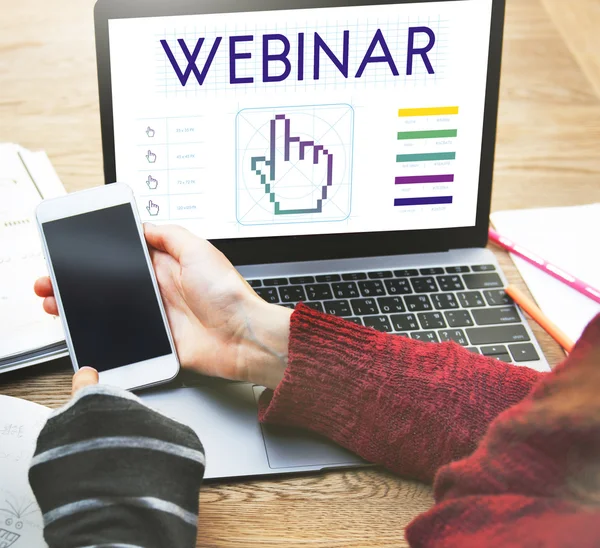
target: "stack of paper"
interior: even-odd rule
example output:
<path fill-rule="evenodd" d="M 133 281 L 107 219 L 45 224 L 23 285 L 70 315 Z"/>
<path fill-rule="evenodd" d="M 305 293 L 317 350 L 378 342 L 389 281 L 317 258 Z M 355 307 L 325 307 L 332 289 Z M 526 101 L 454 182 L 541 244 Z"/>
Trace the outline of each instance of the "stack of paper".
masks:
<path fill-rule="evenodd" d="M 44 199 L 65 194 L 64 189 L 45 153 L 29 151 L 13 144 L 0 144 L 0 373 L 32 365 L 67 355 L 62 326 L 59 320 L 48 315 L 42 310 L 42 301 L 33 292 L 33 284 L 38 277 L 48 274 L 35 221 L 35 207 Z"/>

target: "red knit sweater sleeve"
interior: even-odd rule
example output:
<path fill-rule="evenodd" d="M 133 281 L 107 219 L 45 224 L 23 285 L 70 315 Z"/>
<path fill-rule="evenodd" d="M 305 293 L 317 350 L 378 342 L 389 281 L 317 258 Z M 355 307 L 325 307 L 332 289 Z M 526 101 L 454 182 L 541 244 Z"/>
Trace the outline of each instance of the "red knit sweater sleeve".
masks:
<path fill-rule="evenodd" d="M 437 472 L 435 487 L 436 506 L 411 523 L 406 533 L 411 546 L 578 546 L 600 546 L 600 317 L 590 326 L 569 359 L 550 375 L 476 356 L 453 344 L 436 345 L 383 334 L 320 314 L 301 305 L 292 316 L 289 362 L 284 378 L 274 392 L 264 392 L 259 412 L 262 421 L 312 429 L 332 439 L 370 461 L 381 464 L 404 476 L 430 481 Z"/>
<path fill-rule="evenodd" d="M 258 415 L 262 421 L 311 429 L 333 440 L 371 462 L 380 464 L 403 476 L 431 482 L 439 467 L 473 452 L 492 420 L 505 410 L 523 399 L 543 374 L 471 353 L 454 343 L 432 344 L 383 333 L 314 311 L 300 304 L 292 316 L 288 366 L 283 380 L 274 392 L 264 392 Z"/>

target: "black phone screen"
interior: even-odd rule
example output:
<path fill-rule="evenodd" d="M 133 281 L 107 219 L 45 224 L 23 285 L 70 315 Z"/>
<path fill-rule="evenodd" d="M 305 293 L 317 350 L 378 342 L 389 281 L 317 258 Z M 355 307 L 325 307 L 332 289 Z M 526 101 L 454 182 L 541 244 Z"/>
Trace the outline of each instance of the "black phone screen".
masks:
<path fill-rule="evenodd" d="M 171 349 L 142 245 L 131 206 L 127 203 L 48 222 L 42 224 L 62 303 L 79 367 L 90 366 L 102 371 L 170 354 Z"/>

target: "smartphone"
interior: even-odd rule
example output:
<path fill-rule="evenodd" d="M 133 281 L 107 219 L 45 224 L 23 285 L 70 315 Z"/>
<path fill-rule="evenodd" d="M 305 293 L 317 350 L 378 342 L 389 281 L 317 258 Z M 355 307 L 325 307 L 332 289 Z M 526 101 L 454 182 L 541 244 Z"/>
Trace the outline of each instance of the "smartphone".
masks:
<path fill-rule="evenodd" d="M 37 206 L 36 217 L 59 311 L 74 370 L 90 365 L 99 371 L 100 382 L 130 390 L 167 382 L 175 377 L 179 370 L 179 363 L 132 191 L 126 184 L 115 183 L 44 201 Z"/>

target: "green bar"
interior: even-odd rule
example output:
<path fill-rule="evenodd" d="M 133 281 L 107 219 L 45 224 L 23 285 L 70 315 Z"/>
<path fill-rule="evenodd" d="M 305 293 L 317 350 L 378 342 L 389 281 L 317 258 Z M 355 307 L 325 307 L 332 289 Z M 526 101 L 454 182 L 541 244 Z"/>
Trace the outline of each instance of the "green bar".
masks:
<path fill-rule="evenodd" d="M 452 152 L 447 153 L 439 153 L 417 154 L 397 155 L 396 160 L 398 162 L 410 162 L 429 161 L 450 160 L 454 160 L 456 157 L 456 153 Z"/>
<path fill-rule="evenodd" d="M 398 132 L 398 140 L 424 139 L 435 138 L 452 138 L 457 137 L 457 130 L 453 129 L 454 130 L 444 130 L 422 131 L 418 131 Z"/>

